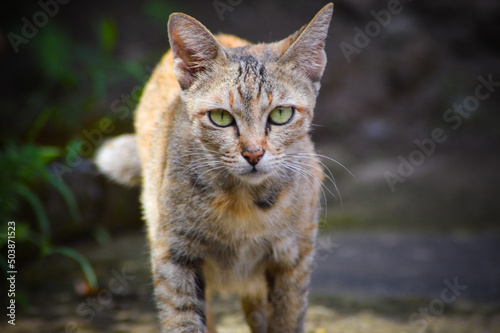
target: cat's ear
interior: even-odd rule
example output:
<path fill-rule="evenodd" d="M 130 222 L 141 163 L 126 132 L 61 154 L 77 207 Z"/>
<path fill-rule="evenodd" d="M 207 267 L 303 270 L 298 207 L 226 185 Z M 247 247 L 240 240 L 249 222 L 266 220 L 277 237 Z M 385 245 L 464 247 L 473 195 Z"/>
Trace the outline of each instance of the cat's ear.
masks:
<path fill-rule="evenodd" d="M 326 54 L 324 48 L 329 26 L 333 12 L 333 3 L 329 3 L 318 12 L 311 22 L 292 35 L 278 43 L 279 48 L 283 53 L 278 60 L 283 63 L 288 63 L 292 62 L 293 67 L 303 71 L 305 75 L 313 81 L 319 81 L 323 73 L 326 63 Z"/>
<path fill-rule="evenodd" d="M 178 81 L 182 89 L 186 89 L 190 87 L 197 76 L 198 75 L 209 68 L 211 63 L 219 56 L 225 57 L 223 48 L 211 32 L 195 19 L 187 15 L 180 13 L 175 13 L 170 15 L 168 25 L 168 32 L 170 44 L 174 59 L 174 70 Z"/>

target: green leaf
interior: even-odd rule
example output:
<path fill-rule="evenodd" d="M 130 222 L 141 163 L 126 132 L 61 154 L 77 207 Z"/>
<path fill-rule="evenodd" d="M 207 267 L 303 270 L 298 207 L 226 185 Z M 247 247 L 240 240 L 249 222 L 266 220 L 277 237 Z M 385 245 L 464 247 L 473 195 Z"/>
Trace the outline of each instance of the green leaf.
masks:
<path fill-rule="evenodd" d="M 58 179 L 53 175 L 49 173 L 45 169 L 44 175 L 44 179 L 56 189 L 60 193 L 68 208 L 73 221 L 80 223 L 81 221 L 81 215 L 75 198 L 69 187 Z"/>
<path fill-rule="evenodd" d="M 172 3 L 167 1 L 161 0 L 150 0 L 145 3 L 144 10 L 147 15 L 161 24 L 166 24 L 167 21 L 170 14 L 176 11 L 184 11 L 179 7 L 179 3 Z"/>
<path fill-rule="evenodd" d="M 75 260 L 79 264 L 83 271 L 86 277 L 87 281 L 93 290 L 97 290 L 98 286 L 97 278 L 93 269 L 90 263 L 85 257 L 75 250 L 67 247 L 61 246 L 52 246 L 49 250 L 48 254 L 60 254 Z"/>
<path fill-rule="evenodd" d="M 39 65 L 41 71 L 50 79 L 57 81 L 68 79 L 72 79 L 74 75 L 71 64 L 72 58 L 71 52 L 72 46 L 70 41 L 63 28 L 58 28 L 51 24 L 40 31 L 35 43 L 35 58 Z"/>
<path fill-rule="evenodd" d="M 34 211 L 37 218 L 38 224 L 42 233 L 46 238 L 50 237 L 50 225 L 46 214 L 42 204 L 39 199 L 33 191 L 23 184 L 19 183 L 14 185 L 14 190 L 21 196 L 26 199 L 26 201 L 30 204 Z"/>
<path fill-rule="evenodd" d="M 51 116 L 54 109 L 49 107 L 48 107 L 40 113 L 38 115 L 33 124 L 30 128 L 27 134 L 27 142 L 32 143 L 34 143 L 40 131 L 46 123 L 50 116 Z"/>
<path fill-rule="evenodd" d="M 40 146 L 39 149 L 40 157 L 44 165 L 46 165 L 51 162 L 57 158 L 61 156 L 62 151 L 61 148 L 54 146 Z"/>
<path fill-rule="evenodd" d="M 28 224 L 26 223 L 25 223 L 20 222 L 16 223 L 16 240 L 21 242 L 30 241 L 30 228 Z"/>
<path fill-rule="evenodd" d="M 16 242 L 20 243 L 24 243 L 28 241 L 32 241 L 29 234 L 30 232 L 28 224 L 20 222 L 17 222 L 15 226 L 15 238 Z M 2 248 L 7 242 L 8 237 L 6 232 L 0 232 L 0 248 Z M 7 230 L 7 225 L 5 225 L 4 227 L 3 225 L 4 230 Z"/>
<path fill-rule="evenodd" d="M 45 237 L 32 230 L 27 225 L 27 229 L 23 238 L 37 246 L 38 248 L 42 249 L 45 247 L 49 248 L 50 244 L 50 240 L 49 240 Z M 42 250 L 42 254 L 45 255 L 47 251 L 43 252 Z M 16 233 L 16 239 L 17 237 L 17 231 Z"/>
<path fill-rule="evenodd" d="M 114 47 L 116 43 L 117 35 L 117 29 L 116 24 L 113 20 L 109 19 L 101 19 L 100 24 L 100 36 L 99 34 L 101 48 L 106 52 L 111 52 Z"/>

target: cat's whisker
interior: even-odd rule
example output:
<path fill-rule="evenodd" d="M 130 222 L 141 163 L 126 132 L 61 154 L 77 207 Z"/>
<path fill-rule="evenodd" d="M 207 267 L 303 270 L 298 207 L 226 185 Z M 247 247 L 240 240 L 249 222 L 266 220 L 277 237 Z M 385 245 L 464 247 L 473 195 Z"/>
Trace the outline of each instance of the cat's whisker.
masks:
<path fill-rule="evenodd" d="M 188 164 L 186 168 L 181 175 L 181 177 L 183 177 L 187 174 L 195 169 L 197 169 L 211 166 L 215 163 L 211 161 L 201 161 L 203 162 L 196 161 L 192 161 L 192 162 Z M 215 161 L 216 164 L 219 161 Z"/>
<path fill-rule="evenodd" d="M 324 169 L 312 165 L 308 163 L 306 163 L 295 161 L 290 161 L 293 163 L 305 166 L 313 167 L 316 170 L 320 171 L 325 177 L 327 179 L 335 185 L 336 183 L 335 179 L 332 173 L 331 172 L 323 163 L 319 162 L 324 168 Z M 328 174 L 326 174 L 324 170 L 328 170 Z"/>
<path fill-rule="evenodd" d="M 301 157 L 306 156 L 310 156 L 323 158 L 331 161 L 335 163 L 340 166 L 346 171 L 353 177 L 355 177 L 355 176 L 348 168 L 338 161 L 330 157 L 323 155 L 315 153 L 297 153 L 289 156 L 299 156 Z"/>
<path fill-rule="evenodd" d="M 226 156 L 226 154 L 217 151 L 209 150 L 205 148 L 202 148 L 194 147 L 192 148 L 186 149 L 186 151 L 191 152 L 193 152 L 193 154 L 201 154 L 204 156 L 208 156 L 212 154 L 218 156 Z M 186 156 L 188 155 L 184 155 L 182 156 Z"/>
<path fill-rule="evenodd" d="M 332 183 L 334 188 L 335 188 L 335 192 L 337 192 L 338 198 L 335 196 L 325 184 L 321 184 L 333 195 L 334 198 L 339 200 L 340 202 L 340 206 L 343 211 L 344 207 L 344 204 L 342 200 L 342 196 L 337 185 L 337 183 L 333 177 L 333 174 L 331 177 L 325 173 L 322 169 L 315 167 L 315 169 L 316 169 L 322 173 L 325 177 L 327 179 Z M 301 163 L 296 161 L 293 163 L 297 163 L 303 165 L 308 165 L 306 166 L 310 165 L 306 163 Z"/>
<path fill-rule="evenodd" d="M 308 170 L 300 166 L 301 165 L 288 164 L 284 163 L 286 164 L 283 164 L 285 168 L 287 168 L 290 170 L 299 174 L 309 181 L 312 186 L 314 186 L 315 185 L 312 183 L 312 179 L 321 185 L 322 182 L 313 174 Z"/>
<path fill-rule="evenodd" d="M 200 169 L 212 166 L 220 166 L 224 164 L 219 160 L 217 159 L 207 159 L 207 155 L 203 155 L 204 159 L 191 159 L 189 163 L 187 165 L 182 175 L 184 175 L 194 170 L 195 169 Z"/>
<path fill-rule="evenodd" d="M 310 126 L 314 128 L 315 127 L 320 127 L 324 128 L 326 126 L 322 124 L 311 123 Z"/>
<path fill-rule="evenodd" d="M 303 168 L 303 167 L 286 163 L 282 165 L 287 169 L 291 170 L 291 171 L 300 175 L 306 179 L 311 185 L 313 187 L 315 186 L 314 185 L 309 175 L 305 174 L 304 171 L 308 171 Z M 323 183 L 313 175 L 314 176 L 313 180 L 315 180 L 319 182 L 325 209 L 324 210 L 324 216 L 323 223 L 326 224 L 326 221 L 327 217 L 326 212 L 328 208 L 328 203 L 325 191 L 324 191 L 323 187 L 325 187 Z"/>
<path fill-rule="evenodd" d="M 210 168 L 199 175 L 192 186 L 191 189 L 187 206 L 188 208 L 190 205 L 190 203 L 193 195 L 194 189 L 195 189 L 197 185 L 199 180 L 206 174 L 217 170 L 222 169 L 222 172 L 225 168 L 225 167 L 222 163 L 218 166 L 217 166 Z"/>
<path fill-rule="evenodd" d="M 291 154 L 287 156 L 291 157 L 302 158 L 312 160 L 317 162 L 321 164 L 324 168 L 324 169 L 328 171 L 330 180 L 334 179 L 333 180 L 334 183 L 335 181 L 335 179 L 332 172 L 331 171 L 327 166 L 327 165 L 318 159 L 317 159 L 313 157 L 302 155 L 298 156 L 298 155 Z M 325 176 L 327 176 L 326 173 Z"/>
<path fill-rule="evenodd" d="M 328 167 L 323 163 L 321 161 L 317 161 L 328 171 L 329 175 L 327 174 L 326 174 L 324 170 L 313 166 L 313 168 L 323 173 L 323 174 L 333 185 L 338 195 L 338 201 L 339 199 L 341 206 L 342 211 L 343 209 L 343 202 L 342 197 L 334 177 L 332 173 Z M 297 161 L 293 161 L 293 163 L 311 167 L 311 165 L 307 163 L 302 163 Z M 317 160 L 311 157 L 307 157 L 301 156 L 301 158 L 311 159 L 316 161 Z M 294 157 L 299 157 L 297 156 L 291 156 Z M 333 196 L 337 199 L 335 195 Z M 324 185 L 327 189 L 326 185 Z M 328 192 L 332 193 L 331 191 Z"/>
<path fill-rule="evenodd" d="M 314 179 L 321 183 L 322 187 L 325 187 L 327 190 L 334 198 L 339 199 L 330 189 L 323 184 L 321 180 L 319 180 L 317 176 L 312 173 L 312 172 L 301 166 L 301 164 L 303 165 L 310 166 L 309 164 L 301 163 L 297 163 L 296 161 L 289 161 L 287 162 L 295 166 L 302 169 L 302 171 L 306 172 L 309 176 L 314 177 Z M 328 177 L 329 176 L 325 175 L 326 176 Z M 323 172 L 322 169 L 321 171 Z M 335 183 L 334 184 L 335 186 Z"/>

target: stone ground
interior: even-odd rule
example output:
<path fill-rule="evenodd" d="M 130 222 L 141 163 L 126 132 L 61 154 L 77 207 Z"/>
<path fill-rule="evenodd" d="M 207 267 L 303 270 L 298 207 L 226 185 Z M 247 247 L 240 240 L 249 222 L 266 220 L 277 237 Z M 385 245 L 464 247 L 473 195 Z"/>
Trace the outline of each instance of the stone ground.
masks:
<path fill-rule="evenodd" d="M 307 333 L 339 332 L 378 332 L 385 333 L 418 332 L 491 333 L 500 332 L 500 269 L 498 263 L 500 251 L 500 236 L 487 234 L 467 235 L 463 234 L 449 235 L 394 233 L 344 232 L 320 236 L 307 319 Z M 147 252 L 144 233 L 115 235 L 112 242 L 102 246 L 87 241 L 77 247 L 94 265 L 102 289 L 95 296 L 78 296 L 85 288 L 81 273 L 71 261 L 61 257 L 48 258 L 40 267 L 27 267 L 21 271 L 24 282 L 29 285 L 31 280 L 46 282 L 34 286 L 28 293 L 30 307 L 26 310 L 18 310 L 16 326 L 0 323 L 0 332 L 40 332 L 44 333 L 77 332 L 157 332 L 151 282 L 149 277 Z M 220 333 L 248 333 L 236 299 L 215 299 L 214 305 Z"/>

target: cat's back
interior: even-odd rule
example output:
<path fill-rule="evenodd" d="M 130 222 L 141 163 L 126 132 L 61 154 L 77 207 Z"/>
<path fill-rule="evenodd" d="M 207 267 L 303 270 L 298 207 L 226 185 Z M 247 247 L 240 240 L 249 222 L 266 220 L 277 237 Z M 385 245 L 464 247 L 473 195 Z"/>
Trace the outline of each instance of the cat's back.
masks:
<path fill-rule="evenodd" d="M 174 113 L 183 107 L 180 98 L 180 93 L 181 89 L 174 72 L 174 63 L 172 51 L 170 49 L 163 57 L 155 69 L 151 77 L 144 88 L 140 102 L 136 110 L 134 124 L 137 135 L 137 142 L 139 154 L 143 165 L 149 160 L 152 143 L 158 148 L 166 144 L 166 138 L 168 130 L 172 123 Z M 219 42 L 225 47 L 231 48 L 244 46 L 250 44 L 249 42 L 232 35 L 220 34 L 216 36 Z M 155 134 L 155 129 L 163 133 Z M 166 147 L 162 147 L 164 151 Z"/>

